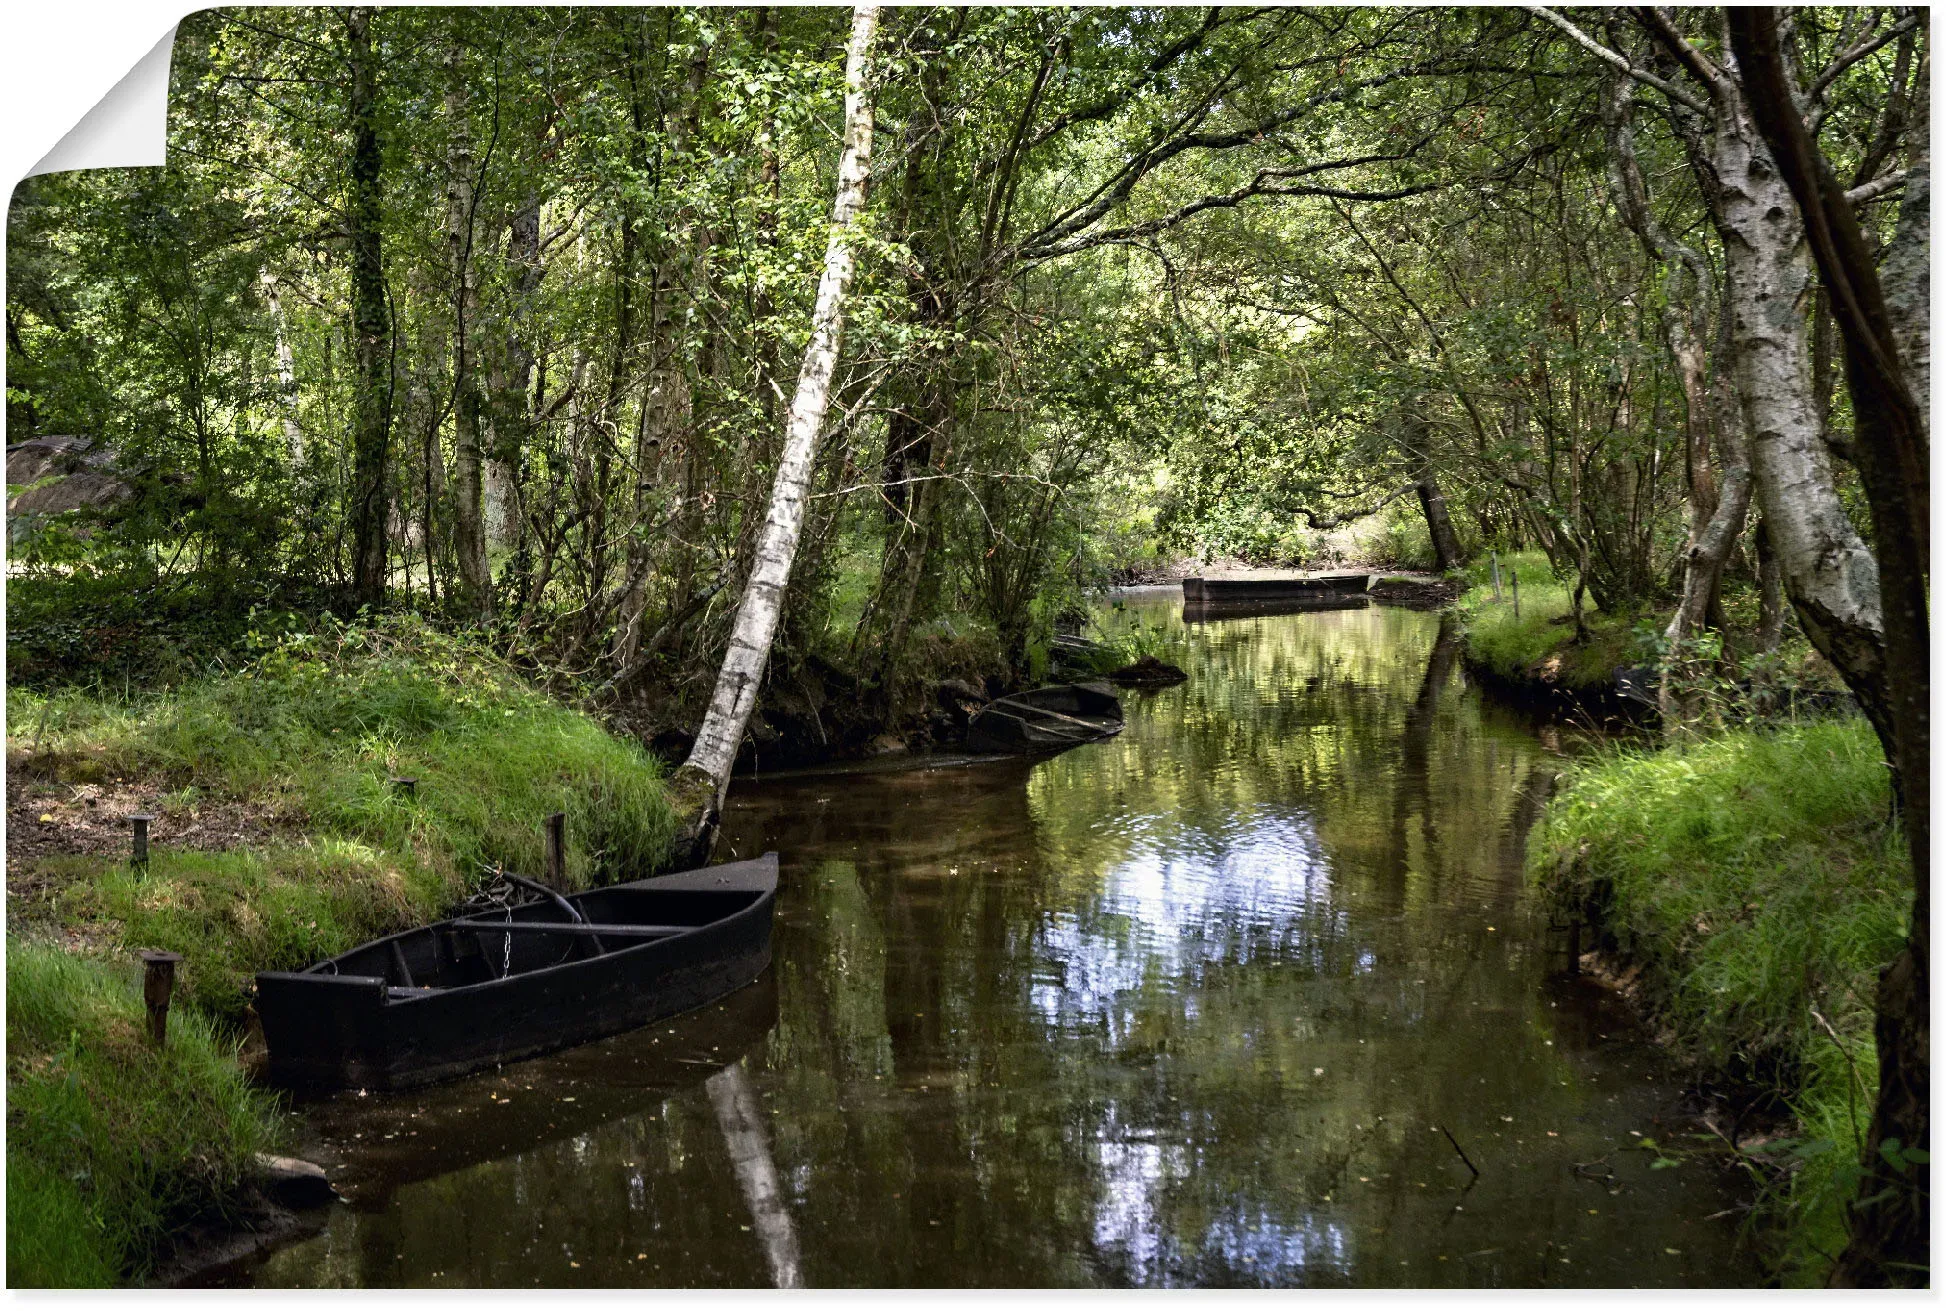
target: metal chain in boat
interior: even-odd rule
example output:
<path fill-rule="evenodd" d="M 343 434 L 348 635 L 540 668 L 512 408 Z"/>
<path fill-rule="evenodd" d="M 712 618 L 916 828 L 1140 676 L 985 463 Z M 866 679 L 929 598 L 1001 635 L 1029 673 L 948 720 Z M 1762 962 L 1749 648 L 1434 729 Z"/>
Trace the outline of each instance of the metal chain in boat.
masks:
<path fill-rule="evenodd" d="M 511 945 L 513 938 L 510 930 L 503 934 L 503 964 L 502 977 L 507 978 L 511 972 Z M 511 905 L 507 905 L 506 910 L 506 922 L 511 926 Z"/>

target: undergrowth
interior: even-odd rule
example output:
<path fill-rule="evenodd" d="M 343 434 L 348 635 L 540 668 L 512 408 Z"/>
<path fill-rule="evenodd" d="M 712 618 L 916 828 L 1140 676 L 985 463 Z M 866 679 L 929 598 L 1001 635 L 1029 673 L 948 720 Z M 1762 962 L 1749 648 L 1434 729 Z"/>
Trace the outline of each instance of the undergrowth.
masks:
<path fill-rule="evenodd" d="M 173 1010 L 166 1049 L 158 1051 L 146 1041 L 140 983 L 132 966 L 77 956 L 52 945 L 10 937 L 7 946 L 7 1270 L 9 1287 L 104 1287 L 144 1274 L 182 1223 L 219 1213 L 234 1197 L 254 1154 L 273 1144 L 277 1124 L 268 1099 L 248 1086 L 230 1045 L 191 1007 Z"/>
<path fill-rule="evenodd" d="M 1610 950 L 1640 968 L 1645 1000 L 1680 1058 L 1710 1075 L 1772 1089 L 1800 1124 L 1797 1135 L 1771 1145 L 1754 1160 L 1767 1182 L 1759 1210 L 1779 1227 L 1780 1270 L 1788 1282 L 1816 1283 L 1845 1241 L 1845 1204 L 1855 1191 L 1860 1148 L 1877 1088 L 1871 1016 L 1876 975 L 1901 946 L 1912 893 L 1904 845 L 1888 818 L 1889 784 L 1878 740 L 1862 719 L 1846 717 L 1769 729 L 1740 728 L 1647 753 L 1619 752 L 1573 766 L 1532 847 L 1535 868 L 1556 898 L 1591 915 Z"/>

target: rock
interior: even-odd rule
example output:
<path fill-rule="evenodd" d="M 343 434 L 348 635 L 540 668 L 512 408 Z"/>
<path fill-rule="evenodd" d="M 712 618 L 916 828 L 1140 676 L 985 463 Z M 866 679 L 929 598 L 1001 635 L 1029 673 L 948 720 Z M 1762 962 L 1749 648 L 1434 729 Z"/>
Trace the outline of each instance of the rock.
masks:
<path fill-rule="evenodd" d="M 873 738 L 868 747 L 869 754 L 876 756 L 881 756 L 905 753 L 908 749 L 906 742 L 896 734 L 886 733 Z"/>
<path fill-rule="evenodd" d="M 1151 654 L 1107 674 L 1109 681 L 1126 686 L 1168 686 L 1187 681 L 1188 674 L 1178 667 L 1160 661 Z"/>
<path fill-rule="evenodd" d="M 321 1166 L 300 1159 L 259 1153 L 255 1158 L 259 1187 L 274 1201 L 287 1207 L 302 1208 L 324 1205 L 334 1200 L 337 1195 Z"/>

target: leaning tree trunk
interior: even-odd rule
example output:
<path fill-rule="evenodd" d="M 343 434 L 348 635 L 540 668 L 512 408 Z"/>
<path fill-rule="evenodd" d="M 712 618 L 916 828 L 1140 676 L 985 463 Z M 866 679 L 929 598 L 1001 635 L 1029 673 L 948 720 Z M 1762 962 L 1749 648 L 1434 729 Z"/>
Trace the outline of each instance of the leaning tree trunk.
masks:
<path fill-rule="evenodd" d="M 390 507 L 389 433 L 391 414 L 390 324 L 382 261 L 381 151 L 376 124 L 376 66 L 369 33 L 371 9 L 356 6 L 346 13 L 350 73 L 349 115 L 352 132 L 351 183 L 347 219 L 351 245 L 352 305 L 356 375 L 352 493 L 354 595 L 360 603 L 377 607 L 385 596 L 388 556 L 387 520 Z"/>
<path fill-rule="evenodd" d="M 1443 574 L 1464 564 L 1464 552 L 1452 522 L 1445 496 L 1438 483 L 1436 469 L 1432 457 L 1429 427 L 1416 402 L 1409 402 L 1401 418 L 1404 429 L 1405 444 L 1415 488 L 1427 526 L 1434 557 L 1434 570 Z"/>
<path fill-rule="evenodd" d="M 825 264 L 817 295 L 809 339 L 787 421 L 785 442 L 765 521 L 757 541 L 755 563 L 741 600 L 712 700 L 689 757 L 671 781 L 671 799 L 678 816 L 678 833 L 673 859 L 681 863 L 702 863 L 713 849 L 719 812 L 736 755 L 755 704 L 779 618 L 804 519 L 819 434 L 824 421 L 842 336 L 845 297 L 856 262 L 853 225 L 866 200 L 872 140 L 871 49 L 879 8 L 869 3 L 855 6 L 847 60 L 844 139 Z"/>
<path fill-rule="evenodd" d="M 1808 638 L 1840 673 L 1891 753 L 1895 732 L 1885 680 L 1885 658 L 1877 563 L 1840 500 L 1814 397 L 1809 341 L 1801 308 L 1810 294 L 1811 272 L 1798 207 L 1737 90 L 1728 86 L 1714 113 L 1713 167 L 1718 185 L 1714 217 L 1723 237 L 1725 276 L 1724 312 L 1730 317 L 1737 379 L 1749 439 L 1755 487 L 1789 594 Z"/>
<path fill-rule="evenodd" d="M 1875 1021 L 1880 1087 L 1863 1157 L 1859 1196 L 1851 1205 L 1851 1238 L 1834 1271 L 1833 1282 L 1851 1286 L 1926 1286 L 1929 1281 L 1929 911 L 1929 626 L 1926 588 L 1929 460 L 1922 411 L 1908 385 L 1902 360 L 1924 350 L 1888 303 L 1873 256 L 1842 188 L 1803 122 L 1783 59 L 1774 9 L 1730 10 L 1731 41 L 1743 68 L 1751 117 L 1760 128 L 1804 222 L 1804 230 L 1844 341 L 1847 382 L 1855 415 L 1855 459 L 1872 516 L 1883 613 L 1879 680 L 1887 724 L 1879 729 L 1895 779 L 1915 883 L 1908 942 L 1879 978 Z M 1927 221 L 1923 139 L 1914 159 L 1921 168 L 1917 215 L 1902 215 L 1900 236 L 1908 235 L 1908 217 L 1923 227 Z M 1925 266 L 1887 271 L 1926 280 Z"/>

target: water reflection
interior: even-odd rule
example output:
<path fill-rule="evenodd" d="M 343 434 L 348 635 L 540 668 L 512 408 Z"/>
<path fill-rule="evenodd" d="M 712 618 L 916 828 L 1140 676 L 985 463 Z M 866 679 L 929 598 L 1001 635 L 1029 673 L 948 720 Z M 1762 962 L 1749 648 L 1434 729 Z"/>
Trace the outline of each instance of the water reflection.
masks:
<path fill-rule="evenodd" d="M 1437 616 L 1385 607 L 1229 618 L 1187 628 L 1161 599 L 1111 620 L 1166 625 L 1185 634 L 1188 684 L 1130 698 L 1124 734 L 1044 762 L 741 783 L 724 835 L 733 852 L 784 852 L 772 1028 L 688 1083 L 611 1078 L 624 1109 L 567 1141 L 512 1143 L 450 1172 L 417 1150 L 414 1174 L 342 1209 L 326 1234 L 249 1272 L 258 1283 L 1085 1285 L 1533 1285 L 1738 1283 L 1757 1273 L 1735 1244 L 1722 1182 L 1693 1166 L 1652 1172 L 1628 1131 L 1655 1134 L 1677 1092 L 1632 1030 L 1585 991 L 1550 982 L 1546 933 L 1522 886 L 1521 848 L 1551 775 L 1534 735 L 1465 686 L 1454 630 Z M 449 1096 L 489 1114 L 491 1088 L 472 1080 L 387 1113 L 408 1117 Z M 705 1015 L 655 1037 L 730 1051 Z M 373 1149 L 363 1138 L 339 1143 L 348 1175 Z M 1450 1132 L 1482 1171 L 1476 1182 L 1444 1135 Z"/>

